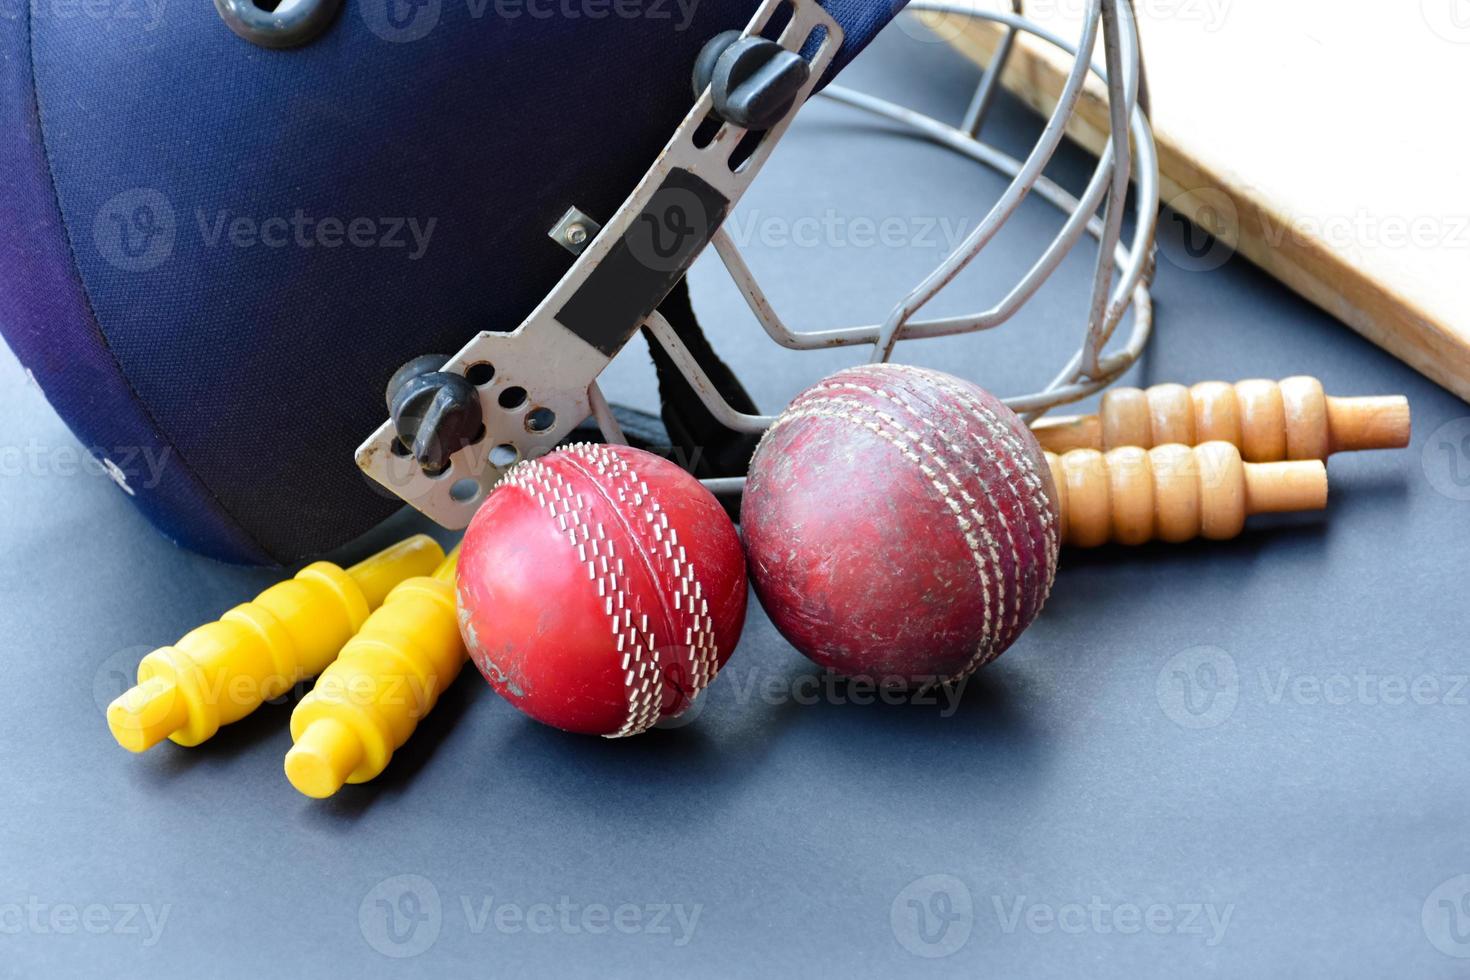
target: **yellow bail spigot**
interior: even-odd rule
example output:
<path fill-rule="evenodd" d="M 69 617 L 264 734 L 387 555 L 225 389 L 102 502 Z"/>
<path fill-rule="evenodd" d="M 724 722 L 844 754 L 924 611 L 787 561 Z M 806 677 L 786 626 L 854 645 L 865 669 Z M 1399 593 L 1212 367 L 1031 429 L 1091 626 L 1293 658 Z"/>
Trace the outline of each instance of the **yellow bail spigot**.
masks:
<path fill-rule="evenodd" d="M 197 745 L 214 735 L 221 725 L 236 721 L 300 681 L 320 673 L 400 581 L 432 570 L 443 558 L 443 551 L 433 539 L 417 534 L 345 570 L 329 562 L 313 562 L 294 577 L 262 592 L 255 600 L 230 609 L 219 620 L 193 630 L 174 645 L 150 652 L 139 664 L 136 685 L 109 704 L 106 715 L 109 728 L 120 746 L 139 753 L 167 738 L 186 746 Z"/>
<path fill-rule="evenodd" d="M 295 746 L 285 755 L 284 768 L 290 784 L 309 797 L 324 798 L 335 794 L 344 783 L 361 783 L 377 777 L 458 673 L 467 656 L 458 628 L 454 580 L 459 551 L 457 547 L 430 577 L 412 578 L 398 585 L 294 709 L 290 726 Z"/>

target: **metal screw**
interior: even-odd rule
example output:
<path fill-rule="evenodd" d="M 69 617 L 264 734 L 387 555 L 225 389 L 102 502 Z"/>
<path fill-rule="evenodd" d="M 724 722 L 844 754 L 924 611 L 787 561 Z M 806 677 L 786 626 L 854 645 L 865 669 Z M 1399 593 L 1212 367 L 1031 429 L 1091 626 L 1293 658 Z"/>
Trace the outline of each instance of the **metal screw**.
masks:
<path fill-rule="evenodd" d="M 575 207 L 570 207 L 548 231 L 548 235 L 561 246 L 574 254 L 580 254 L 591 240 L 600 230 L 601 226 L 597 221 Z"/>

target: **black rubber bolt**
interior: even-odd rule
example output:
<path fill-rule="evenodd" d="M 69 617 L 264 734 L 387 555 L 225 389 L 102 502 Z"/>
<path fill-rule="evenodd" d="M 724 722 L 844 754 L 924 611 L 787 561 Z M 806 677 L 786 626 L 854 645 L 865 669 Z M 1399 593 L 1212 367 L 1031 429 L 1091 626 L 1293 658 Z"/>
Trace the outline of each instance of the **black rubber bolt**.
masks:
<path fill-rule="evenodd" d="M 710 87 L 715 112 L 722 120 L 748 130 L 761 131 L 775 126 L 790 112 L 801 89 L 810 78 L 810 66 L 806 60 L 773 41 L 756 36 L 743 37 L 735 30 L 717 35 L 706 44 L 695 61 L 693 85 L 697 96 Z"/>
<path fill-rule="evenodd" d="M 473 385 L 461 375 L 440 370 L 448 359 L 442 355 L 424 355 L 410 361 L 398 370 L 390 381 L 387 392 L 388 407 L 400 442 L 427 473 L 436 474 L 448 467 L 449 456 L 475 441 L 482 427 L 483 415 L 478 393 Z"/>

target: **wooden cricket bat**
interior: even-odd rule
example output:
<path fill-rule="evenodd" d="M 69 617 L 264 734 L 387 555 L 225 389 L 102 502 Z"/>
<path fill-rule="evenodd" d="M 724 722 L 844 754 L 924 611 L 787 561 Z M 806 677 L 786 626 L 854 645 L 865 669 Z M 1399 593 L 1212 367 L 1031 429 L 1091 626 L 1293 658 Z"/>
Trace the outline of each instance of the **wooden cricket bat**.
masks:
<path fill-rule="evenodd" d="M 1462 398 L 1470 399 L 1470 134 L 1460 103 L 1470 84 L 1470 0 L 1405 0 L 1396 4 L 1349 0 L 1136 0 L 1161 166 L 1164 202 L 1306 298 Z M 1064 53 L 1027 36 L 1016 48 L 1003 78 L 1006 87 L 1039 111 L 1050 113 L 1070 67 Z M 1004 29 L 975 19 L 925 13 L 918 16 L 971 60 L 988 65 Z M 1105 89 L 1094 78 L 1069 135 L 1096 153 L 1104 143 L 1107 118 Z M 1082 2 L 1074 0 L 1028 2 L 1026 15 L 1070 40 L 1079 37 Z"/>

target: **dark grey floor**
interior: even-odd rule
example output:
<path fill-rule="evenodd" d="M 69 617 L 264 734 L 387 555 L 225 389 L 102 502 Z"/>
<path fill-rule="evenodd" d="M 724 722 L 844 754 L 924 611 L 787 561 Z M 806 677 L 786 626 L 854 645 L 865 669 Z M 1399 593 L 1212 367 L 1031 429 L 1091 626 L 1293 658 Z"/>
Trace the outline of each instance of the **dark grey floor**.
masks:
<path fill-rule="evenodd" d="M 754 605 L 741 647 L 692 725 L 618 743 L 563 735 L 527 720 L 499 701 L 471 669 L 379 781 L 320 804 L 296 795 L 281 775 L 289 704 L 269 707 L 195 751 L 168 745 L 134 758 L 110 742 L 100 713 L 143 653 L 254 593 L 270 576 L 184 555 L 154 535 L 104 476 L 77 472 L 74 443 L 8 355 L 1 359 L 0 579 L 7 666 L 0 703 L 0 974 L 44 976 L 735 975 L 1185 976 L 1213 968 L 1228 976 L 1439 977 L 1470 971 L 1470 734 L 1464 553 L 1470 533 L 1470 409 L 1238 261 L 1200 272 L 1168 219 L 1156 291 L 1159 331 L 1136 382 L 1317 374 L 1336 393 L 1408 392 L 1416 421 L 1410 450 L 1335 458 L 1328 513 L 1267 521 L 1231 544 L 1066 554 L 1049 606 L 1020 643 L 972 682 L 958 707 L 845 704 L 855 692 L 808 686 L 815 670 L 778 637 Z M 961 161 L 830 108 L 813 108 L 751 193 L 735 228 L 779 308 L 804 327 L 873 320 L 982 214 L 1001 184 Z M 1083 257 L 1013 325 L 984 337 L 912 347 L 905 356 L 965 374 L 1006 394 L 1040 383 L 1061 360 L 1085 308 Z M 779 353 L 760 336 L 713 265 L 694 274 L 696 302 L 720 346 L 770 407 L 851 357 Z M 942 47 L 892 32 L 854 67 L 854 79 L 952 118 L 962 109 L 973 76 Z M 1058 219 L 1034 201 L 945 310 L 990 302 L 1043 242 Z M 641 351 L 614 368 L 613 395 L 651 408 Z M 1023 147 L 1036 122 L 1009 104 L 996 120 L 1003 143 Z M 828 221 L 821 248 L 787 243 L 800 216 Z M 898 220 L 898 241 L 875 245 L 864 221 Z M 1054 169 L 1074 185 L 1086 162 L 1073 154 Z"/>

